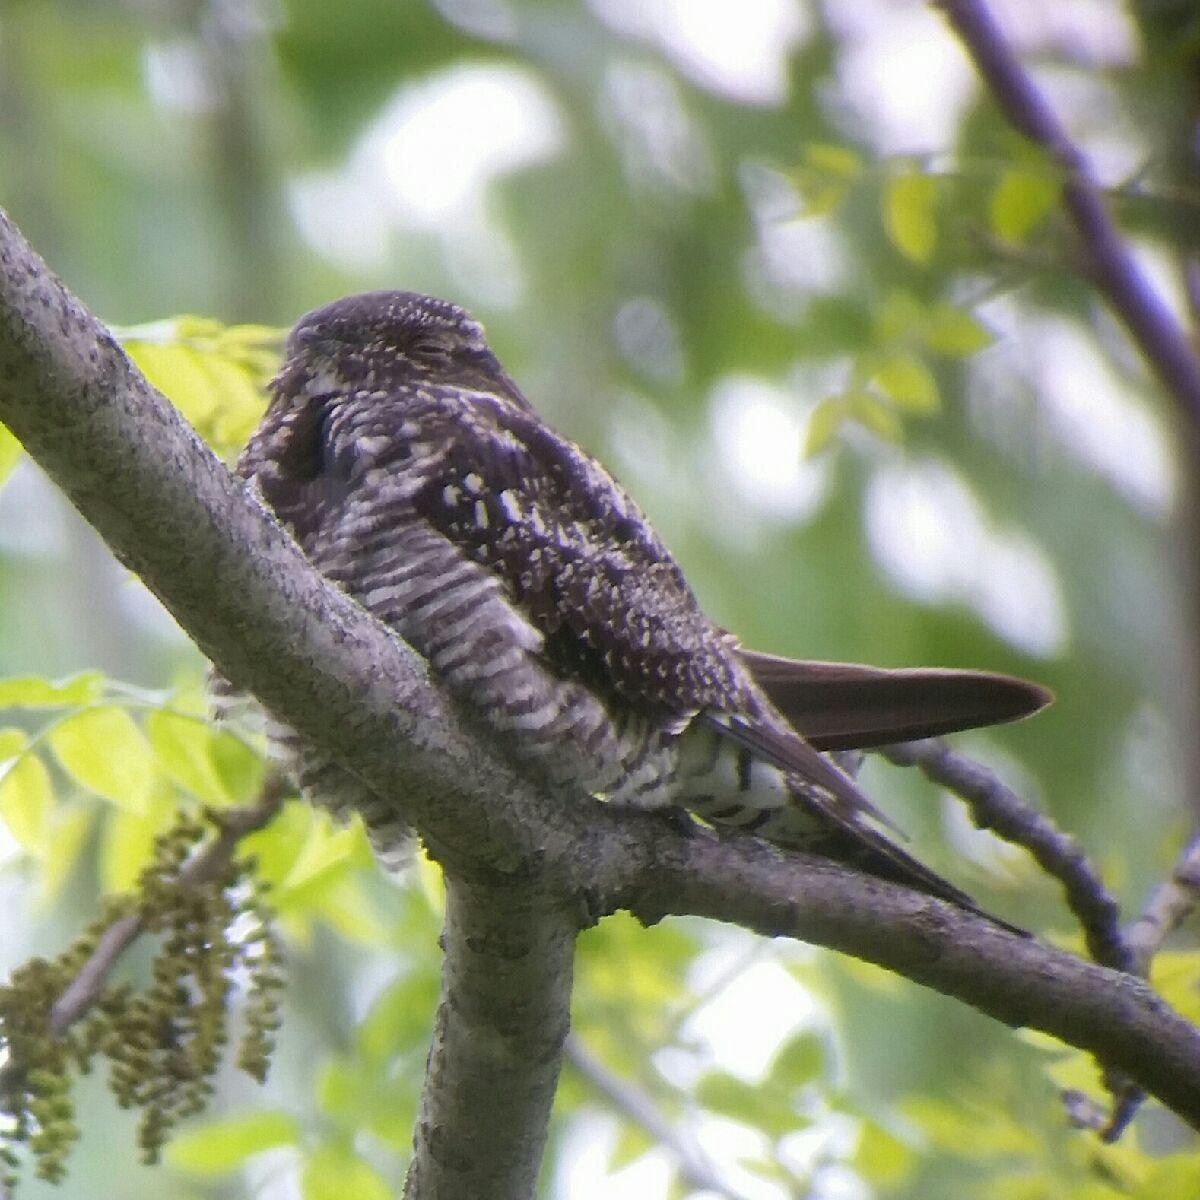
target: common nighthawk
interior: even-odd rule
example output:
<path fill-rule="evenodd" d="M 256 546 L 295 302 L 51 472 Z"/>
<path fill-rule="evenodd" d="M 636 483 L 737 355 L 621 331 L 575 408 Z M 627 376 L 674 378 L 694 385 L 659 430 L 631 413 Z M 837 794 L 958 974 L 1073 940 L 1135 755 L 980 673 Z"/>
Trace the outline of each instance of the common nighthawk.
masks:
<path fill-rule="evenodd" d="M 683 807 L 718 829 L 735 829 L 827 856 L 972 908 L 969 898 L 884 836 L 880 815 L 853 780 L 820 751 L 893 742 L 1018 718 L 1039 709 L 1049 697 L 1035 685 L 1000 675 L 942 670 L 888 671 L 853 665 L 792 661 L 748 651 L 704 614 L 678 566 L 635 502 L 598 462 L 543 422 L 487 346 L 482 327 L 452 303 L 411 293 L 384 291 L 342 299 L 304 316 L 291 333 L 268 412 L 240 460 L 239 471 L 251 479 L 315 565 L 417 649 L 447 688 L 490 726 L 527 770 L 618 804 Z M 340 799 L 361 809 L 378 847 L 399 841 L 402 818 L 379 796 Z M 337 770 L 309 758 L 303 773 L 313 790 L 338 793 Z"/>

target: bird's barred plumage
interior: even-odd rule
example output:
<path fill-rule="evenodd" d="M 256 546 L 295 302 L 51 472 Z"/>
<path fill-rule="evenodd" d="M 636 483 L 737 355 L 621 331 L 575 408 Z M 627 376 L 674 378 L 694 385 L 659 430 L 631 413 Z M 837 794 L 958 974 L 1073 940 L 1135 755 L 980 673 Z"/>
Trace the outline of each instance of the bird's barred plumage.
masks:
<path fill-rule="evenodd" d="M 1040 690 L 1018 681 L 963 672 L 887 672 L 752 656 L 704 615 L 681 571 L 638 507 L 599 463 L 543 423 L 489 350 L 480 326 L 453 304 L 409 293 L 382 291 L 339 301 L 304 317 L 292 332 L 268 412 L 238 464 L 317 566 L 416 648 L 447 687 L 489 725 L 525 766 L 549 779 L 621 804 L 686 807 L 718 827 L 736 827 L 837 858 L 966 905 L 968 898 L 889 841 L 878 829 L 878 815 L 857 787 L 794 729 L 767 695 L 772 690 L 827 747 L 872 743 L 1020 716 L 1045 702 Z M 379 844 L 398 840 L 398 817 L 381 797 L 345 794 L 346 779 L 328 764 L 308 758 L 306 782 L 363 810 Z"/>

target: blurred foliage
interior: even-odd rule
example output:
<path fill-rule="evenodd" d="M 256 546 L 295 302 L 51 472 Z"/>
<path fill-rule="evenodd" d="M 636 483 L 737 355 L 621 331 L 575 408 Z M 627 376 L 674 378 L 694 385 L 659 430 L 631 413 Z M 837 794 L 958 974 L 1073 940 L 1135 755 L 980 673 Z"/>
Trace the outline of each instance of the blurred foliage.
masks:
<path fill-rule="evenodd" d="M 502 358 L 551 420 L 609 461 L 655 518 L 714 618 L 764 650 L 830 658 L 990 667 L 1037 677 L 1057 691 L 1058 705 L 1035 722 L 968 741 L 1080 837 L 1131 910 L 1165 872 L 1197 813 L 1193 464 L 1170 411 L 1083 277 L 1057 202 L 1061 180 L 966 82 L 950 36 L 924 4 L 627 4 L 612 0 L 365 0 L 336 9 L 311 0 L 236 5 L 213 0 L 18 0 L 0 10 L 0 203 L 84 301 L 111 320 L 133 358 L 228 461 L 258 417 L 285 323 L 336 294 L 395 285 L 453 297 L 483 317 Z M 858 964 L 683 921 L 646 930 L 612 918 L 581 941 L 574 1027 L 590 1054 L 713 1152 L 735 1193 L 821 1196 L 850 1185 L 880 1196 L 1110 1197 L 1195 1194 L 1195 1139 L 1154 1108 L 1117 1148 L 1070 1129 L 1059 1088 L 1101 1093 L 1082 1058 L 1022 1041 L 961 1007 Z M 127 894 L 178 814 L 245 803 L 262 774 L 254 735 L 207 725 L 197 656 L 56 502 L 0 429 L 0 689 L 6 965 L 72 942 L 108 893 Z M 363 836 L 294 801 L 243 846 L 269 890 L 292 976 L 272 1076 L 262 1091 L 219 1073 L 215 1109 L 180 1133 L 155 1171 L 132 1166 L 133 1126 L 88 1079 L 77 1087 L 82 1136 L 70 1177 L 123 1197 L 388 1196 L 401 1180 L 437 987 L 438 879 L 422 864 L 397 884 L 374 870 Z M 1101 164 L 1113 209 L 1174 303 L 1197 244 L 1193 86 L 1199 44 L 1193 7 L 1089 1 L 1058 25 L 1027 8 L 1019 36 L 1073 132 Z M 676 1163 L 581 1070 L 567 1067 L 551 1136 L 545 1195 L 688 1195 Z M 925 783 L 872 762 L 865 780 L 930 861 L 1010 918 L 1040 931 L 1066 928 L 1062 904 L 1030 865 L 970 831 Z M 1174 1003 L 1194 1014 L 1200 969 L 1186 931 L 1155 976 Z M 715 1034 L 710 1016 L 768 957 L 796 990 L 757 994 Z M 761 70 L 752 82 L 719 66 L 755 37 Z M 772 1049 L 750 1066 L 746 1045 L 773 1029 Z M 578 1162 L 604 1163 L 612 1180 L 577 1179 Z M 152 960 L 139 950 L 121 970 L 144 981 Z M 689 13 L 714 13 L 706 43 Z"/>

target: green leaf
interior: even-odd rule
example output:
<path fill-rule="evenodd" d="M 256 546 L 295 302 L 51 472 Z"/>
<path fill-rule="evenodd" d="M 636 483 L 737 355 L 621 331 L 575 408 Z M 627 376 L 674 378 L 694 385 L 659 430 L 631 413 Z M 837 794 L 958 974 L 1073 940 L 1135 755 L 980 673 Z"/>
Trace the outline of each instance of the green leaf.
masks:
<path fill-rule="evenodd" d="M 0 708 L 48 708 L 86 705 L 95 701 L 103 694 L 104 676 L 97 672 L 85 672 L 57 681 L 52 681 L 40 676 L 17 676 L 0 679 Z"/>
<path fill-rule="evenodd" d="M 899 443 L 904 439 L 904 425 L 896 410 L 878 397 L 868 392 L 856 392 L 846 396 L 846 411 L 848 417 L 858 422 L 884 441 Z"/>
<path fill-rule="evenodd" d="M 917 172 L 893 175 L 885 185 L 883 199 L 883 221 L 886 232 L 895 247 L 909 259 L 920 264 L 925 264 L 931 259 L 936 245 L 937 235 L 935 212 L 937 197 L 937 182 L 930 176 Z"/>
<path fill-rule="evenodd" d="M 166 796 L 156 793 L 150 797 L 143 811 L 137 812 L 122 808 L 111 810 L 105 823 L 99 859 L 100 882 L 105 892 L 128 892 L 136 889 L 142 871 L 153 858 L 156 839 L 172 825 L 176 817 L 176 807 Z"/>
<path fill-rule="evenodd" d="M 355 863 L 362 864 L 362 836 L 356 827 L 334 827 L 327 814 L 322 813 L 312 826 L 288 872 L 280 885 L 281 892 L 298 892 Z"/>
<path fill-rule="evenodd" d="M 1010 1113 L 998 1103 L 974 1103 L 952 1102 L 925 1095 L 907 1097 L 902 1104 L 902 1110 L 907 1117 L 920 1127 L 933 1144 L 959 1156 L 972 1159 L 1014 1155 L 1035 1155 L 1041 1147 L 1037 1135 L 1019 1124 Z"/>
<path fill-rule="evenodd" d="M 957 358 L 967 358 L 991 345 L 994 340 L 993 336 L 974 316 L 948 303 L 940 303 L 931 309 L 920 332 L 925 345 L 932 353 Z"/>
<path fill-rule="evenodd" d="M 1010 168 L 1001 178 L 989 201 L 989 224 L 999 238 L 1012 243 L 1022 243 L 1028 235 L 1055 207 L 1059 194 L 1059 181 L 1049 174 L 1020 168 Z"/>
<path fill-rule="evenodd" d="M 48 771 L 36 754 L 28 753 L 14 760 L 0 778 L 0 813 L 18 844 L 29 854 L 40 855 L 45 846 L 47 821 L 54 804 L 53 788 Z M 10 734 L 19 732 L 10 730 L 3 733 Z"/>
<path fill-rule="evenodd" d="M 265 768 L 265 756 L 255 751 L 243 741 L 226 730 L 209 730 L 208 753 L 214 769 L 220 781 L 222 791 L 236 804 L 248 803 L 258 795 Z"/>
<path fill-rule="evenodd" d="M 178 1134 L 171 1139 L 165 1150 L 165 1159 L 174 1168 L 193 1174 L 210 1176 L 228 1173 L 238 1167 L 253 1155 L 275 1147 L 298 1144 L 299 1132 L 293 1117 L 281 1112 L 251 1112 L 242 1116 L 211 1121 Z"/>
<path fill-rule="evenodd" d="M 368 946 L 381 947 L 391 943 L 389 927 L 381 918 L 364 885 L 363 879 L 358 874 L 343 874 L 339 876 L 325 877 L 316 888 L 305 890 L 305 895 L 313 913 L 344 938 Z M 356 869 L 361 870 L 368 864 L 360 864 Z"/>
<path fill-rule="evenodd" d="M 364 1109 L 362 1102 L 364 1091 L 363 1069 L 342 1057 L 334 1057 L 325 1063 L 318 1073 L 316 1087 L 316 1100 L 320 1110 L 331 1117 L 361 1119 Z"/>
<path fill-rule="evenodd" d="M 940 405 L 939 393 L 935 377 L 926 363 L 918 356 L 909 352 L 901 351 L 891 353 L 877 365 L 872 374 L 873 381 L 884 392 L 897 408 L 919 415 L 928 415 L 937 411 Z"/>
<path fill-rule="evenodd" d="M 74 876 L 77 864 L 85 846 L 92 819 L 92 809 L 84 805 L 68 803 L 58 805 L 48 818 L 41 860 L 40 886 L 43 897 L 48 900 L 57 896 L 67 881 Z"/>
<path fill-rule="evenodd" d="M 919 334 L 927 318 L 924 307 L 920 301 L 908 291 L 894 290 L 887 295 L 879 307 L 875 322 L 876 340 L 883 345 L 907 340 Z"/>
<path fill-rule="evenodd" d="M 846 197 L 854 180 L 860 175 L 862 168 L 861 160 L 856 152 L 845 146 L 823 143 L 812 143 L 805 147 L 803 163 L 793 172 L 793 179 L 803 201 L 803 216 L 810 217 L 825 215 L 835 210 Z"/>
<path fill-rule="evenodd" d="M 806 164 L 829 175 L 851 181 L 860 174 L 862 169 L 862 160 L 858 153 L 850 147 L 840 144 L 832 143 L 810 142 L 805 146 L 804 157 Z"/>
<path fill-rule="evenodd" d="M 393 1191 L 379 1174 L 363 1160 L 349 1150 L 333 1144 L 327 1144 L 312 1152 L 304 1166 L 301 1182 L 301 1194 L 305 1200 L 393 1200 Z"/>
<path fill-rule="evenodd" d="M 60 764 L 82 786 L 117 805 L 133 812 L 144 812 L 155 775 L 154 757 L 147 739 L 126 711 L 116 707 L 105 706 L 85 710 L 69 718 L 50 732 L 48 740 Z"/>
<path fill-rule="evenodd" d="M 770 1069 L 770 1077 L 773 1083 L 792 1088 L 808 1083 L 824 1075 L 827 1067 L 827 1049 L 825 1041 L 820 1035 L 810 1031 L 804 1031 L 789 1038 L 776 1054 Z"/>
<path fill-rule="evenodd" d="M 381 1065 L 422 1042 L 427 1036 L 429 1024 L 436 1007 L 439 985 L 436 971 L 415 967 L 410 973 L 387 988 L 377 1000 L 355 1032 L 355 1048 L 366 1062 Z"/>
<path fill-rule="evenodd" d="M 125 343 L 126 351 L 150 383 L 167 398 L 193 425 L 202 426 L 221 403 L 221 396 L 200 355 L 188 346 L 177 343 L 166 344 L 146 341 L 130 340 Z"/>
<path fill-rule="evenodd" d="M 696 1100 L 713 1112 L 743 1123 L 770 1137 L 781 1137 L 805 1128 L 812 1123 L 809 1119 L 797 1111 L 792 1103 L 792 1090 L 763 1084 L 749 1084 L 727 1073 L 715 1071 L 702 1076 L 696 1089 Z"/>
<path fill-rule="evenodd" d="M 1168 1003 L 1177 1009 L 1186 1018 L 1194 1023 L 1200 1020 L 1200 952 L 1188 950 L 1170 950 L 1159 952 L 1152 961 L 1150 983 Z"/>
<path fill-rule="evenodd" d="M 16 438 L 4 425 L 0 424 L 0 484 L 6 479 L 19 460 L 23 451 L 22 445 Z"/>
<path fill-rule="evenodd" d="M 28 744 L 29 739 L 27 734 L 23 729 L 12 727 L 0 729 L 0 769 L 2 769 L 5 762 L 21 753 Z"/>
<path fill-rule="evenodd" d="M 858 1144 L 854 1158 L 854 1166 L 871 1182 L 891 1188 L 900 1183 L 911 1172 L 916 1156 L 912 1149 L 873 1121 L 865 1120 L 860 1124 Z"/>
<path fill-rule="evenodd" d="M 607 1168 L 610 1173 L 614 1173 L 631 1163 L 657 1146 L 657 1140 L 640 1126 L 630 1121 L 625 1121 L 622 1126 L 619 1136 L 610 1156 Z"/>
<path fill-rule="evenodd" d="M 231 799 L 215 766 L 210 752 L 211 734 L 205 722 L 199 719 L 162 711 L 154 711 L 146 719 L 146 731 L 159 769 L 170 779 L 199 800 L 216 805 L 229 804 Z"/>
<path fill-rule="evenodd" d="M 838 395 L 825 398 L 817 404 L 810 414 L 802 452 L 803 457 L 808 458 L 814 457 L 832 443 L 836 437 L 846 417 L 848 406 L 846 396 Z"/>

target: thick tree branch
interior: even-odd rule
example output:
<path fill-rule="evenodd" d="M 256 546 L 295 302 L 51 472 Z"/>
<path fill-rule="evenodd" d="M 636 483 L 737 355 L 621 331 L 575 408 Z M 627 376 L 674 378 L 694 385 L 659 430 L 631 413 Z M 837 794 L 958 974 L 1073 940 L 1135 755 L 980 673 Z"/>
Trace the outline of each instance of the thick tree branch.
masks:
<path fill-rule="evenodd" d="M 442 986 L 405 1195 L 413 1200 L 462 1200 L 466 1197 L 524 1197 L 533 1195 L 569 1026 L 574 946 L 579 927 L 577 916 L 538 891 L 519 886 L 497 887 L 469 883 L 449 875 L 443 944 L 445 949 Z"/>
<path fill-rule="evenodd" d="M 1161 383 L 1193 420 L 1200 421 L 1200 366 L 1186 333 L 1158 293 L 1112 221 L 1087 158 L 1069 136 L 1040 89 L 1018 61 L 1004 35 L 983 0 L 934 0 L 960 37 L 1002 111 L 1016 129 L 1044 149 L 1064 173 L 1063 202 L 1067 214 L 1079 236 L 1095 284 L 1130 333 Z"/>
<path fill-rule="evenodd" d="M 861 876 L 836 864 L 787 854 L 753 839 L 680 838 L 671 830 L 637 829 L 641 861 L 609 860 L 610 871 L 597 880 L 609 906 L 626 907 L 648 923 L 668 914 L 690 913 L 732 922 L 768 936 L 787 936 L 833 948 L 880 965 L 969 1004 L 1006 1024 L 1039 1029 L 1093 1054 L 1105 1067 L 1124 1073 L 1200 1129 L 1200 1031 L 1177 1015 L 1138 978 L 1041 945 L 952 905 L 893 884 Z"/>
<path fill-rule="evenodd" d="M 275 713 L 379 795 L 391 796 L 447 867 L 452 899 L 446 930 L 448 974 L 423 1113 L 411 1198 L 454 1195 L 452 1179 L 484 1179 L 499 1130 L 513 1131 L 505 1107 L 518 1092 L 527 1118 L 521 1171 L 544 1136 L 545 1102 L 565 1033 L 559 988 L 568 986 L 570 934 L 591 915 L 627 905 L 645 919 L 690 912 L 823 944 L 884 965 L 1005 1021 L 1049 1031 L 1128 1073 L 1191 1122 L 1200 1125 L 1200 1034 L 1135 980 L 1012 935 L 953 907 L 832 865 L 783 854 L 747 838 L 718 840 L 647 813 L 613 809 L 580 796 L 548 794 L 525 777 L 432 686 L 418 657 L 316 572 L 292 542 L 133 369 L 111 337 L 60 285 L 7 220 L 0 216 L 0 415 L 127 564 L 144 579 L 229 680 L 257 694 Z M 464 1073 L 491 1073 L 491 1104 L 480 1090 L 460 1107 L 447 1087 Z M 545 1020 L 537 1053 L 513 1062 L 511 1052 L 532 1029 L 537 1013 Z M 500 1200 L 521 1193 L 496 1186 L 477 1191 Z M 505 1187 L 517 1187 L 515 1168 L 505 1162 Z"/>

